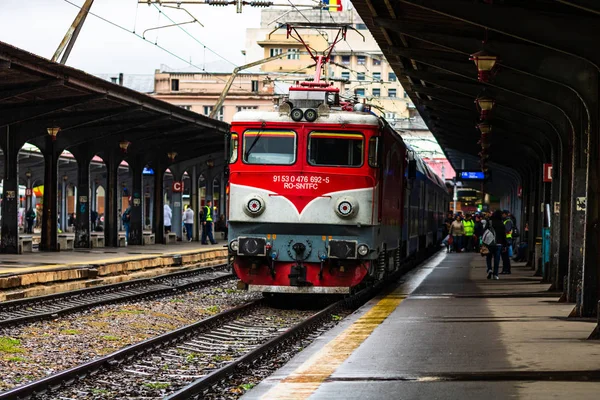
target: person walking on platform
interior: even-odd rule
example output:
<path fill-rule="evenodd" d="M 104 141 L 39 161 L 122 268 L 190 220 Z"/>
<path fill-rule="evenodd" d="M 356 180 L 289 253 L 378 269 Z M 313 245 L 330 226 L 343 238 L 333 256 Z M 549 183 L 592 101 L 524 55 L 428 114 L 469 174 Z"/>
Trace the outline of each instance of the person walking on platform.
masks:
<path fill-rule="evenodd" d="M 203 208 L 202 221 L 203 226 L 202 233 L 202 238 L 201 243 L 207 246 L 207 237 L 210 241 L 212 245 L 217 243 L 214 239 L 212 230 L 213 224 L 213 217 L 212 202 L 209 200 Z"/>
<path fill-rule="evenodd" d="M 194 212 L 191 207 L 190 205 L 186 210 L 184 214 L 183 219 L 187 237 L 188 242 L 191 242 L 193 238 L 193 232 L 194 216 Z"/>
<path fill-rule="evenodd" d="M 168 204 L 164 204 L 164 228 L 166 233 L 170 233 L 172 228 L 172 211 L 169 205 Z"/>
<path fill-rule="evenodd" d="M 462 223 L 459 215 L 457 215 L 455 219 L 452 223 L 450 227 L 450 234 L 453 239 L 453 247 L 455 252 L 459 253 L 461 248 L 462 242 L 462 238 L 464 234 L 464 227 Z"/>
<path fill-rule="evenodd" d="M 502 269 L 501 274 L 511 274 L 511 269 L 510 258 L 512 251 L 512 240 L 513 222 L 510 216 L 509 211 L 505 210 L 502 213 L 502 218 L 505 229 L 504 229 L 506 240 L 506 245 L 502 253 L 503 268 Z"/>
<path fill-rule="evenodd" d="M 465 214 L 465 218 L 462 222 L 464 229 L 464 241 L 463 245 L 464 247 L 464 251 L 468 252 L 472 251 L 474 247 L 473 238 L 474 232 L 474 228 L 475 224 L 472 218 L 471 214 Z"/>
<path fill-rule="evenodd" d="M 503 249 L 506 247 L 506 239 L 505 228 L 502 219 L 502 214 L 500 210 L 496 210 L 492 215 L 488 222 L 486 231 L 491 231 L 494 236 L 493 244 L 489 244 L 490 240 L 486 240 L 486 236 L 489 235 L 489 232 L 484 232 L 483 241 L 487 246 L 489 250 L 486 258 L 487 270 L 487 279 L 492 279 L 499 280 L 498 273 L 500 260 Z M 492 265 L 492 259 L 493 261 L 493 268 Z"/>

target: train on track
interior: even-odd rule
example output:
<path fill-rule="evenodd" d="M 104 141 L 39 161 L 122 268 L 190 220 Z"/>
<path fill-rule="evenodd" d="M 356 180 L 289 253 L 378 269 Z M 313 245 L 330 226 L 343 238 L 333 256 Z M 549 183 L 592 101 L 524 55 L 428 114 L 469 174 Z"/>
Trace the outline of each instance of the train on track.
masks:
<path fill-rule="evenodd" d="M 422 255 L 436 247 L 442 239 L 442 227 L 450 198 L 445 184 L 403 141 L 399 134 L 382 118 L 371 112 L 366 104 L 340 101 L 339 89 L 319 78 L 323 56 L 316 56 L 316 76 L 314 81 L 298 83 L 290 88 L 288 100 L 274 112 L 242 111 L 237 113 L 232 123 L 229 145 L 229 249 L 235 272 L 249 290 L 267 293 L 302 293 L 341 294 L 350 293 L 368 283 L 379 281 L 400 268 L 403 260 Z"/>

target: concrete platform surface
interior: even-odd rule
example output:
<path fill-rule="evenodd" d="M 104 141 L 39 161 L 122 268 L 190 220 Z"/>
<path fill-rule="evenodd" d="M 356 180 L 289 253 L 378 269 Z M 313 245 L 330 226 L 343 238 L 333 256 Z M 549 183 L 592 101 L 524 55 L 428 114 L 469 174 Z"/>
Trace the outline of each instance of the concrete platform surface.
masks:
<path fill-rule="evenodd" d="M 0 301 L 43 295 L 105 284 L 116 283 L 132 279 L 154 276 L 176 270 L 188 268 L 190 264 L 200 264 L 210 266 L 225 262 L 227 257 L 226 243 L 222 241 L 214 245 L 203 245 L 198 242 L 183 242 L 167 245 L 162 244 L 113 248 L 79 249 L 67 252 L 37 252 L 20 255 L 0 254 Z"/>
<path fill-rule="evenodd" d="M 245 395 L 244 399 L 467 399 L 495 398 L 547 399 L 551 398 L 600 399 L 600 341 L 586 341 L 596 322 L 566 319 L 574 305 L 556 302 L 560 295 L 548 292 L 549 286 L 532 277 L 532 271 L 520 263 L 513 267 L 513 275 L 502 275 L 500 280 L 486 280 L 484 259 L 476 254 L 451 254 L 439 253 L 423 265 L 407 274 L 395 289 L 372 300 L 300 353 L 285 366 Z"/>

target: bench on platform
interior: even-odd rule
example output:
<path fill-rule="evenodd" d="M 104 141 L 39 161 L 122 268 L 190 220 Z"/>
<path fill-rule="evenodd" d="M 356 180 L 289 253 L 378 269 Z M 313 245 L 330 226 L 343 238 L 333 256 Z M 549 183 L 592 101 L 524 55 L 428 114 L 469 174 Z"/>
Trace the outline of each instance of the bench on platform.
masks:
<path fill-rule="evenodd" d="M 94 248 L 104 248 L 105 246 L 105 242 L 104 235 L 102 234 L 92 234 L 90 238 L 91 247 Z"/>
<path fill-rule="evenodd" d="M 151 233 L 144 233 L 143 236 L 143 244 L 146 245 L 154 245 L 155 243 L 155 235 Z"/>
<path fill-rule="evenodd" d="M 66 251 L 73 250 L 74 248 L 74 237 L 70 235 L 63 234 L 59 234 L 58 237 L 59 250 L 62 251 Z"/>
<path fill-rule="evenodd" d="M 164 242 L 166 245 L 177 242 L 177 236 L 175 233 L 171 232 L 167 233 L 166 233 L 164 238 Z"/>
<path fill-rule="evenodd" d="M 19 237 L 19 254 L 28 253 L 34 252 L 33 251 L 33 238 L 30 236 L 23 236 Z"/>
<path fill-rule="evenodd" d="M 118 247 L 126 247 L 127 243 L 125 235 L 119 235 L 118 238 Z"/>

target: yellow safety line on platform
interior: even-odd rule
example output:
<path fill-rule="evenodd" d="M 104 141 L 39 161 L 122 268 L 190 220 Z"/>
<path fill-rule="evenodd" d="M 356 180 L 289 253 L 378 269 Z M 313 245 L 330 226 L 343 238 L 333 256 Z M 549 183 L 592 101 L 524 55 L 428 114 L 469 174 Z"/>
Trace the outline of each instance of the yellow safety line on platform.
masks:
<path fill-rule="evenodd" d="M 313 394 L 326 379 L 330 377 L 341 364 L 345 361 L 398 306 L 406 296 L 398 289 L 382 299 L 363 315 L 299 367 L 292 373 L 260 398 L 265 399 L 292 399 L 297 400 L 306 399 Z"/>
<path fill-rule="evenodd" d="M 137 261 L 151 258 L 172 256 L 177 255 L 186 255 L 213 251 L 223 249 L 220 247 L 215 248 L 206 248 L 167 252 L 163 252 L 158 255 L 154 253 L 118 257 L 112 258 L 83 260 L 78 262 L 72 262 L 60 264 L 51 264 L 37 265 L 25 267 L 11 267 L 6 268 L 0 267 L 0 274 L 19 273 L 21 274 L 39 272 L 52 269 L 71 267 L 82 266 L 89 264 L 100 265 L 132 261 Z"/>

